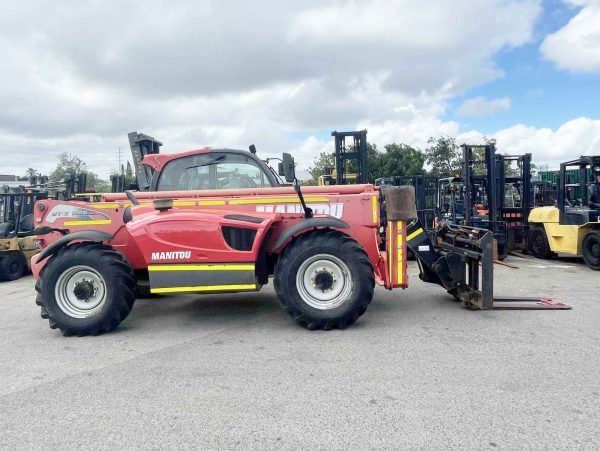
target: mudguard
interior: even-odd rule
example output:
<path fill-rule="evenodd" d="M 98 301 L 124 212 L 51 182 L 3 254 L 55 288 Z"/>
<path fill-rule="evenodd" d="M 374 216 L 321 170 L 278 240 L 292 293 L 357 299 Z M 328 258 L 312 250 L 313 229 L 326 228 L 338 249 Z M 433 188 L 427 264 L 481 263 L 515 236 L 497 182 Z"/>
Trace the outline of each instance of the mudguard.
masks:
<path fill-rule="evenodd" d="M 113 239 L 113 235 L 108 234 L 108 233 L 96 230 L 84 230 L 80 231 L 74 232 L 64 236 L 55 241 L 43 250 L 37 257 L 37 263 L 48 257 L 53 255 L 72 241 L 79 241 L 98 242 L 109 241 Z"/>
<path fill-rule="evenodd" d="M 320 227 L 324 227 L 340 229 L 349 229 L 350 227 L 345 221 L 332 217 L 313 217 L 299 222 L 288 228 L 277 238 L 271 249 L 273 251 L 278 249 L 294 236 L 308 230 Z"/>

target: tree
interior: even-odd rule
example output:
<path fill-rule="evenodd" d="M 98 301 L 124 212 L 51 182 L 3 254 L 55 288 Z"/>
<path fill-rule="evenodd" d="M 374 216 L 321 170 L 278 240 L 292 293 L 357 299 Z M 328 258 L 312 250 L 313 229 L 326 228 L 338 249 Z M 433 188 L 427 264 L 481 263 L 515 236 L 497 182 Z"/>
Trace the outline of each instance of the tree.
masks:
<path fill-rule="evenodd" d="M 137 180 L 135 175 L 134 175 L 132 166 L 128 160 L 126 166 L 126 167 L 124 175 L 125 175 L 125 183 L 129 185 L 137 183 Z"/>
<path fill-rule="evenodd" d="M 331 168 L 331 169 L 335 168 L 335 158 L 334 153 L 325 152 L 321 152 L 314 160 L 313 166 L 309 167 L 308 171 L 311 175 L 312 179 L 308 181 L 304 182 L 304 184 L 309 185 L 317 185 L 320 176 L 324 175 L 327 169 Z"/>
<path fill-rule="evenodd" d="M 58 182 L 64 179 L 68 175 L 74 176 L 85 172 L 87 175 L 87 188 L 98 192 L 105 191 L 109 191 L 110 187 L 107 181 L 101 179 L 92 171 L 88 170 L 87 165 L 83 160 L 76 155 L 66 152 L 65 152 L 58 155 L 58 164 L 54 171 L 50 173 L 49 179 L 53 182 Z"/>
<path fill-rule="evenodd" d="M 426 172 L 423 167 L 425 160 L 425 155 L 419 150 L 405 144 L 397 144 L 395 143 L 384 146 L 384 152 L 380 151 L 375 144 L 367 143 L 368 182 L 373 183 L 378 178 L 395 175 L 405 175 L 422 174 Z M 332 153 L 322 152 L 315 160 L 313 166 L 308 169 L 312 179 L 304 183 L 310 185 L 316 185 L 320 176 L 324 174 L 326 168 L 335 169 L 335 155 Z M 356 161 L 349 161 L 346 171 L 349 174 L 357 172 L 357 165 Z M 351 147 L 347 150 L 351 151 Z"/>
<path fill-rule="evenodd" d="M 447 177 L 460 175 L 461 171 L 461 160 L 462 158 L 459 146 L 456 143 L 456 138 L 449 136 L 443 136 L 436 139 L 432 137 L 428 140 L 429 147 L 425 151 L 426 162 L 431 166 L 431 174 L 437 177 Z"/>
<path fill-rule="evenodd" d="M 399 144 L 393 143 L 384 146 L 385 152 L 381 154 L 378 171 L 380 177 L 390 176 L 419 175 L 425 173 L 424 165 L 426 158 L 425 154 L 421 151 L 405 144 Z M 373 177 L 373 181 L 377 177 Z"/>
<path fill-rule="evenodd" d="M 41 175 L 39 171 L 31 167 L 27 169 L 25 173 L 25 178 L 28 179 L 32 177 L 36 177 L 40 175 Z"/>

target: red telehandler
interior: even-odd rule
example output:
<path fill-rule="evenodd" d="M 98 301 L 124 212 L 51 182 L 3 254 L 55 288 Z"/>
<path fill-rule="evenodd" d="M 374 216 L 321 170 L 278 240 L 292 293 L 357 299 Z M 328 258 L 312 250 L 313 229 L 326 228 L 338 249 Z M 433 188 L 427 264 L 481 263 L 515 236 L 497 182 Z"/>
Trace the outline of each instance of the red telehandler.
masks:
<path fill-rule="evenodd" d="M 493 300 L 492 237 L 488 231 L 473 228 L 444 226 L 427 235 L 417 218 L 413 187 L 376 187 L 367 184 L 301 187 L 295 177 L 293 157 L 284 153 L 279 171 L 290 185 L 282 185 L 255 153 L 223 149 L 204 149 L 178 154 L 150 154 L 143 157 L 143 164 L 150 169 L 152 191 L 104 194 L 100 202 L 42 200 L 35 207 L 36 234 L 43 250 L 31 259 L 41 316 L 66 335 L 95 335 L 112 330 L 129 315 L 141 286 L 148 285 L 153 294 L 257 291 L 272 278 L 281 307 L 298 323 L 310 329 L 341 329 L 355 322 L 366 310 L 373 296 L 375 283 L 389 289 L 409 287 L 405 255 L 409 247 L 418 258 L 422 280 L 440 285 L 471 309 L 491 309 L 501 306 Z M 527 303 L 528 308 L 566 308 L 561 304 L 551 304 L 537 301 Z M 521 306 L 512 301 L 502 306 Z"/>

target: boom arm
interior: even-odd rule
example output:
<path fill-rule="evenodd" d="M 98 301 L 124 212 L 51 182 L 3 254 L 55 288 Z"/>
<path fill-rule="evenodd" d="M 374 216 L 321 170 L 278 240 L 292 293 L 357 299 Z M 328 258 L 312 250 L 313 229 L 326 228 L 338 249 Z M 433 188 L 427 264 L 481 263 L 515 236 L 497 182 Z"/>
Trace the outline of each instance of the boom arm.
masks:
<path fill-rule="evenodd" d="M 161 142 L 156 140 L 152 137 L 141 133 L 133 132 L 128 133 L 128 137 L 131 149 L 136 177 L 139 191 L 146 191 L 149 189 L 152 178 L 153 172 L 151 168 L 142 164 L 144 157 L 150 154 L 158 154 L 160 151 Z"/>

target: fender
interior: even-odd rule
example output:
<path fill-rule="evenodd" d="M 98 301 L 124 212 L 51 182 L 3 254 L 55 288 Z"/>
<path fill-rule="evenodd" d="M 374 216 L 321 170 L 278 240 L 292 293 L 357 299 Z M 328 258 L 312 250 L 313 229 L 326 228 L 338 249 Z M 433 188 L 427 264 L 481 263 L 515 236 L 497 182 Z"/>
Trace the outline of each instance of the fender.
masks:
<path fill-rule="evenodd" d="M 277 250 L 282 246 L 290 239 L 294 236 L 311 229 L 319 227 L 323 227 L 341 229 L 349 229 L 350 227 L 345 221 L 332 217 L 315 217 L 303 220 L 286 229 L 277 239 L 271 248 L 271 251 Z"/>
<path fill-rule="evenodd" d="M 74 232 L 64 236 L 55 241 L 43 250 L 37 257 L 37 262 L 39 262 L 50 256 L 55 254 L 62 248 L 69 244 L 70 242 L 75 241 L 100 242 L 112 240 L 114 237 L 106 232 L 95 230 L 83 230 L 81 231 Z"/>

